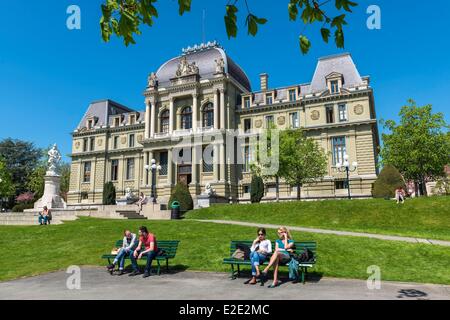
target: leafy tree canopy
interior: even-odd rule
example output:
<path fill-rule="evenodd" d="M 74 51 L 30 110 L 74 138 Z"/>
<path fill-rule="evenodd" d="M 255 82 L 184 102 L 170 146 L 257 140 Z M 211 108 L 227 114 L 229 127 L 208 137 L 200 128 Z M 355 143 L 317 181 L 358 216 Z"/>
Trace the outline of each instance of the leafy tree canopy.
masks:
<path fill-rule="evenodd" d="M 389 132 L 382 135 L 383 141 L 383 147 L 381 151 L 382 161 L 383 164 L 390 164 L 394 166 L 401 172 L 405 179 L 420 182 L 423 187 L 426 181 L 444 176 L 444 168 L 450 161 L 450 142 L 448 130 L 450 126 L 445 122 L 443 113 L 432 113 L 432 105 L 426 105 L 419 108 L 414 101 L 409 99 L 409 105 L 403 106 L 399 114 L 401 122 L 397 124 L 394 120 L 383 121 L 385 127 Z M 423 188 L 424 193 L 427 191 Z"/>
<path fill-rule="evenodd" d="M 102 37 L 105 42 L 110 40 L 111 35 L 122 37 L 126 46 L 136 43 L 133 36 L 142 34 L 139 27 L 142 25 L 153 26 L 155 18 L 158 18 L 157 0 L 105 0 L 101 7 L 102 14 L 100 25 Z M 344 48 L 344 26 L 347 25 L 346 15 L 352 12 L 352 8 L 359 4 L 349 0 L 325 0 L 321 1 L 313 0 L 290 0 L 287 5 L 287 13 L 290 21 L 300 21 L 305 31 L 307 25 L 321 25 L 320 34 L 324 42 L 328 43 L 332 32 L 337 48 Z M 249 35 L 255 36 L 260 26 L 264 25 L 268 22 L 267 18 L 257 16 L 253 10 L 253 6 L 258 6 L 248 0 L 229 0 L 225 6 L 224 22 L 228 38 L 236 38 L 238 31 L 238 13 L 243 10 L 245 17 L 245 25 Z M 311 42 L 303 30 L 299 37 L 299 46 L 302 53 L 306 55 L 311 47 Z M 192 0 L 178 0 L 179 10 L 179 16 L 191 10 Z M 283 1 L 282 5 L 286 5 Z"/>
<path fill-rule="evenodd" d="M 1 157 L 0 160 L 0 197 L 8 197 L 14 195 L 15 189 L 10 172 L 9 172 L 5 162 Z"/>
<path fill-rule="evenodd" d="M 328 161 L 326 153 L 319 146 L 316 141 L 311 138 L 306 137 L 303 131 L 299 130 L 285 130 L 280 133 L 279 160 L 279 176 L 283 178 L 289 184 L 297 186 L 297 199 L 300 199 L 302 185 L 306 183 L 313 183 L 325 175 Z"/>

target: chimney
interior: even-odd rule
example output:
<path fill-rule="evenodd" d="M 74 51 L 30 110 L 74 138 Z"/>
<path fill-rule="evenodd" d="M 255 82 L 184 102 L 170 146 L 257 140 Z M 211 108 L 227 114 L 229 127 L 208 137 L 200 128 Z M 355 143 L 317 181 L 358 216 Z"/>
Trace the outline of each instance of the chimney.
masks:
<path fill-rule="evenodd" d="M 268 90 L 268 75 L 267 73 L 264 73 L 260 74 L 260 81 L 261 91 L 265 91 Z"/>

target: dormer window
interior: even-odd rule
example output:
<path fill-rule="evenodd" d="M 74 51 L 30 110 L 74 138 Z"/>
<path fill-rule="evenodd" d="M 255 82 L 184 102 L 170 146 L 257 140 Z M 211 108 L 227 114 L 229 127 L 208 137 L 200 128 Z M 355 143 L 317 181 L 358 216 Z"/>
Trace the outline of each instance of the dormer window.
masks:
<path fill-rule="evenodd" d="M 289 92 L 289 101 L 292 102 L 297 100 L 296 91 L 295 89 L 290 89 Z"/>
<path fill-rule="evenodd" d="M 134 125 L 136 122 L 136 116 L 137 115 L 134 114 L 130 115 L 129 120 L 129 125 Z"/>
<path fill-rule="evenodd" d="M 87 129 L 92 129 L 93 127 L 93 120 L 88 120 L 87 123 Z"/>
<path fill-rule="evenodd" d="M 330 81 L 331 92 L 332 94 L 336 94 L 339 93 L 339 84 L 338 80 L 332 80 L 334 81 Z"/>
<path fill-rule="evenodd" d="M 265 99 L 266 97 L 265 101 L 266 99 L 266 105 L 271 105 L 273 102 L 273 97 L 271 93 L 267 94 L 266 93 Z"/>
<path fill-rule="evenodd" d="M 250 97 L 245 97 L 244 100 L 243 104 L 244 108 L 248 109 L 249 107 L 250 109 Z"/>
<path fill-rule="evenodd" d="M 119 127 L 120 125 L 120 121 L 121 123 L 120 115 L 119 117 L 115 117 L 114 120 L 114 127 Z"/>
<path fill-rule="evenodd" d="M 93 129 L 96 124 L 98 120 L 98 118 L 96 117 L 91 117 L 93 116 L 89 117 L 86 121 L 86 128 L 89 130 Z"/>

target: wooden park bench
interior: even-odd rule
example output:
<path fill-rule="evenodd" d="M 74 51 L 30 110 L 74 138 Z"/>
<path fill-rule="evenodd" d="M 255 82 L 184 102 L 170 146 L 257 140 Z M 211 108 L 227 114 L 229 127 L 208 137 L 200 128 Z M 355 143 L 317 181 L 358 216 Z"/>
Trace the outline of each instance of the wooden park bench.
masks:
<path fill-rule="evenodd" d="M 244 260 L 236 259 L 232 257 L 237 248 L 237 244 L 241 244 L 246 245 L 250 248 L 252 245 L 253 241 L 244 240 L 244 241 L 235 241 L 231 241 L 230 248 L 230 257 L 223 260 L 223 264 L 229 264 L 231 267 L 231 279 L 235 279 L 240 276 L 241 271 L 240 268 L 242 266 L 251 266 L 251 260 Z M 299 276 L 303 285 L 305 282 L 305 278 L 307 274 L 309 268 L 314 267 L 317 259 L 317 242 L 294 242 L 295 246 L 294 253 L 301 254 L 304 250 L 306 248 L 312 251 L 314 255 L 314 260 L 306 262 L 299 262 Z M 266 260 L 262 265 L 266 265 L 269 263 L 271 255 L 269 255 Z M 272 242 L 272 250 L 275 250 L 275 242 Z M 284 266 L 288 266 L 289 262 L 285 264 L 280 264 L 280 267 Z"/>
<path fill-rule="evenodd" d="M 154 260 L 156 260 L 157 264 L 157 275 L 160 275 L 161 271 L 161 262 L 165 262 L 166 267 L 166 271 L 169 271 L 169 259 L 175 258 L 179 242 L 181 241 L 176 240 L 169 240 L 161 241 L 157 241 L 158 249 L 163 251 L 163 254 L 156 256 Z M 101 257 L 103 259 L 107 259 L 109 264 L 111 264 L 116 255 L 110 254 L 106 254 Z M 122 248 L 123 240 L 117 240 L 115 244 L 115 248 Z M 130 259 L 129 254 L 124 259 Z M 146 261 L 146 257 L 142 259 Z"/>

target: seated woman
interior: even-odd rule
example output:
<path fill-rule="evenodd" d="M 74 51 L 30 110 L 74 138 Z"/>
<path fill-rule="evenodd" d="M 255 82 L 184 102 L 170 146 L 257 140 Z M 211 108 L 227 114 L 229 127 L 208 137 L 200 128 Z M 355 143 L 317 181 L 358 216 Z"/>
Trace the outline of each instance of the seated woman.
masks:
<path fill-rule="evenodd" d="M 277 287 L 280 283 L 278 280 L 278 273 L 279 265 L 288 263 L 290 260 L 290 252 L 293 252 L 294 246 L 294 242 L 289 231 L 286 227 L 280 227 L 278 230 L 279 239 L 276 241 L 274 254 L 272 256 L 267 267 L 264 270 L 261 275 L 261 280 L 264 284 L 267 278 L 267 274 L 268 270 L 272 267 L 274 268 L 274 276 L 273 283 L 268 287 L 271 288 Z"/>
<path fill-rule="evenodd" d="M 252 246 L 250 250 L 251 252 L 250 256 L 251 260 L 252 274 L 252 278 L 245 283 L 253 285 L 257 283 L 257 279 L 260 275 L 259 265 L 265 262 L 268 255 L 272 253 L 272 246 L 271 241 L 266 239 L 266 230 L 263 228 L 259 228 L 257 231 L 257 238 L 253 242 Z M 263 282 L 260 283 L 263 284 Z"/>
<path fill-rule="evenodd" d="M 50 219 L 50 212 L 46 205 L 45 207 L 44 205 L 43 210 L 43 211 L 39 213 L 38 221 L 40 225 L 45 225 L 49 223 Z"/>
<path fill-rule="evenodd" d="M 124 271 L 124 264 L 126 256 L 132 254 L 136 248 L 137 244 L 136 234 L 132 233 L 128 230 L 124 230 L 124 235 L 122 247 L 119 251 L 117 255 L 112 264 L 107 266 L 108 271 L 112 274 L 113 274 L 116 265 L 119 263 L 119 274 L 117 275 L 123 275 Z"/>
<path fill-rule="evenodd" d="M 138 202 L 135 204 L 139 207 L 139 211 L 142 211 L 142 206 L 146 204 L 147 202 L 147 197 L 145 196 L 143 192 L 141 192 L 139 198 Z"/>

